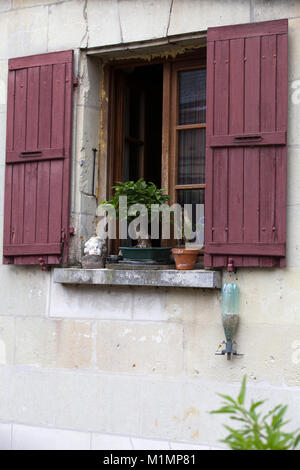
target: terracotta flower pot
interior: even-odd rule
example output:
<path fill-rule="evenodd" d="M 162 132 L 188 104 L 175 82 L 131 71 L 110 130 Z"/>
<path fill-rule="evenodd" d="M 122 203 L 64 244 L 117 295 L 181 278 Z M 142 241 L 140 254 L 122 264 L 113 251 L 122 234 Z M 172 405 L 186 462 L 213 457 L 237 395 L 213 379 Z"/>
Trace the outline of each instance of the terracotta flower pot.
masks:
<path fill-rule="evenodd" d="M 198 254 L 198 250 L 182 248 L 173 248 L 172 251 L 175 261 L 177 271 L 178 270 L 190 270 L 194 269 Z"/>

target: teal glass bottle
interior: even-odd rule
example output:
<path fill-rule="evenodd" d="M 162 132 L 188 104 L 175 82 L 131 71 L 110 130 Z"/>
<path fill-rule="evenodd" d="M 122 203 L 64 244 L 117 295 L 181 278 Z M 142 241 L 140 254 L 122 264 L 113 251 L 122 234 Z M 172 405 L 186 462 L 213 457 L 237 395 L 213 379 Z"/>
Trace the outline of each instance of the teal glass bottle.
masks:
<path fill-rule="evenodd" d="M 226 351 L 229 355 L 228 360 L 232 354 L 236 353 L 232 348 L 233 342 L 239 322 L 239 314 L 238 310 L 239 306 L 239 293 L 238 286 L 234 283 L 224 283 L 222 290 L 222 310 L 221 314 L 222 318 L 222 323 L 226 339 Z"/>

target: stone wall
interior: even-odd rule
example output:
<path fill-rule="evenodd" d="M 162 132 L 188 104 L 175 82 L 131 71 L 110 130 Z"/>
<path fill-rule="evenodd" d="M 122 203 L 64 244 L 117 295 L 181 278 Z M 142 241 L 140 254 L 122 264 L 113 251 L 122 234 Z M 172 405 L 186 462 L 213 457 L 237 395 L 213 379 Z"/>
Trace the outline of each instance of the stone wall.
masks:
<path fill-rule="evenodd" d="M 48 445 L 54 448 L 60 440 L 64 448 L 96 448 L 111 447 L 136 448 L 140 445 L 150 448 L 188 448 L 193 445 L 216 447 L 223 434 L 220 418 L 209 416 L 208 411 L 218 406 L 217 392 L 236 393 L 243 375 L 249 375 L 249 396 L 269 398 L 269 405 L 280 402 L 289 404 L 289 414 L 295 427 L 299 426 L 300 397 L 300 220 L 298 216 L 300 205 L 300 5 L 298 1 L 152 0 L 46 0 L 2 0 L 0 4 L 0 233 L 2 238 L 5 141 L 7 58 L 73 48 L 81 86 L 75 91 L 73 136 L 72 219 L 77 234 L 73 246 L 74 259 L 79 256 L 81 241 L 93 231 L 96 202 L 91 193 L 92 147 L 98 147 L 100 67 L 96 59 L 88 61 L 82 48 L 140 41 L 205 30 L 210 26 L 258 21 L 289 17 L 289 27 L 288 222 L 287 269 L 240 269 L 237 274 L 224 273 L 223 282 L 237 282 L 241 292 L 241 323 L 238 336 L 239 350 L 245 355 L 230 361 L 214 354 L 224 334 L 220 322 L 220 291 L 195 289 L 81 286 L 67 287 L 53 282 L 53 273 L 43 272 L 38 268 L 0 265 L 0 447 L 29 448 Z"/>

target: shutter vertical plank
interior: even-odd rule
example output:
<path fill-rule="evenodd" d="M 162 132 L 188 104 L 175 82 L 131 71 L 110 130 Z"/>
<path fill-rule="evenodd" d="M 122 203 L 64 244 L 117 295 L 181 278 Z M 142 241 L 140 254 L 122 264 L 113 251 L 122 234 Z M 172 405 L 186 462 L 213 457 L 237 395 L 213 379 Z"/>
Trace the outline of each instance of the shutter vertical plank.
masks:
<path fill-rule="evenodd" d="M 287 65 L 288 55 L 286 52 L 288 49 L 288 35 L 277 35 L 277 71 L 276 82 L 277 86 L 276 109 L 276 131 L 283 131 L 286 129 L 287 115 L 287 109 L 288 89 L 287 85 L 288 81 L 288 69 Z M 277 242 L 284 242 L 286 239 L 286 203 L 287 181 L 287 147 L 282 147 L 277 149 L 276 150 L 276 205 L 275 222 L 276 230 L 275 234 Z M 286 263 L 285 257 L 280 260 L 280 266 L 284 267 Z M 281 196 L 285 194 L 285 198 Z"/>
<path fill-rule="evenodd" d="M 39 135 L 38 148 L 50 148 L 51 138 L 51 123 L 52 112 L 51 108 L 52 102 L 52 66 L 48 65 L 40 67 L 40 88 L 39 92 L 40 96 L 39 101 L 40 101 L 39 114 Z"/>
<path fill-rule="evenodd" d="M 214 186 L 213 187 L 213 242 L 222 243 L 226 243 L 228 234 L 227 227 L 227 208 L 228 200 L 227 202 L 228 194 L 227 188 L 228 178 L 228 149 L 215 149 L 213 159 Z M 214 256 L 214 266 L 216 267 L 223 266 L 226 261 L 224 257 Z M 218 218 L 214 217 L 218 212 Z"/>
<path fill-rule="evenodd" d="M 24 165 L 24 229 L 23 244 L 34 244 L 36 240 L 36 215 L 37 193 L 37 163 L 34 162 Z M 35 264 L 35 257 L 30 255 L 27 259 L 28 264 Z"/>
<path fill-rule="evenodd" d="M 36 226 L 36 239 L 37 243 L 48 243 L 49 208 L 49 204 L 50 172 L 50 162 L 48 161 L 38 163 L 37 173 L 37 203 Z"/>
<path fill-rule="evenodd" d="M 50 186 L 49 191 L 49 218 L 48 237 L 48 241 L 52 243 L 59 243 L 61 236 L 61 232 L 62 228 L 61 223 L 62 206 L 61 201 L 62 201 L 63 181 L 63 175 L 62 169 L 63 165 L 62 161 L 51 161 L 50 168 L 50 178 L 49 182 Z"/>
<path fill-rule="evenodd" d="M 13 148 L 18 151 L 26 148 L 26 122 L 27 90 L 27 69 L 22 69 L 17 71 L 16 72 L 15 97 L 14 127 L 14 139 Z"/>
<path fill-rule="evenodd" d="M 208 155 L 212 153 L 213 166 L 206 165 L 206 171 L 212 174 L 206 174 L 206 195 L 211 195 L 212 213 L 207 212 L 205 223 L 212 231 L 212 238 L 205 238 L 205 266 L 227 266 L 227 260 L 232 259 L 234 266 L 268 267 L 285 265 L 286 219 L 286 163 L 287 159 L 286 140 L 287 118 L 287 38 L 288 24 L 287 20 L 274 20 L 276 21 L 212 28 L 208 28 L 207 76 L 213 72 L 212 61 L 215 61 L 214 68 L 215 77 L 214 96 L 207 94 L 207 111 L 212 115 L 211 122 L 207 121 Z M 229 42 L 229 75 L 220 58 L 224 56 Z M 227 238 L 221 235 L 227 219 Z M 215 48 L 215 55 L 211 53 Z"/>
<path fill-rule="evenodd" d="M 244 133 L 255 133 L 260 131 L 260 38 L 258 37 L 245 38 L 245 103 L 244 107 L 245 111 L 244 124 Z"/>
<path fill-rule="evenodd" d="M 71 143 L 72 129 L 72 121 L 71 117 L 72 111 L 72 86 L 66 86 L 65 91 L 65 109 L 64 111 L 65 115 L 64 140 L 66 148 L 66 153 L 64 161 L 63 182 L 63 188 L 70 187 L 71 163 L 70 158 L 72 142 Z M 67 256 L 69 249 L 69 223 L 70 203 L 70 198 L 64 189 L 62 201 L 62 228 L 64 232 L 64 244 L 63 261 L 67 263 Z M 65 78 L 66 84 L 72 84 L 72 76 L 73 72 L 72 67 L 72 63 L 66 63 Z"/>
<path fill-rule="evenodd" d="M 13 71 L 8 74 L 8 85 L 7 116 L 7 128 L 6 147 L 7 151 L 12 151 L 14 144 L 14 130 L 15 100 L 15 76 L 17 72 Z"/>
<path fill-rule="evenodd" d="M 11 227 L 11 244 L 23 244 L 24 226 L 24 169 L 25 171 L 24 164 L 19 164 L 13 167 L 12 184 L 13 182 L 12 197 L 12 205 L 11 210 L 12 214 Z"/>
<path fill-rule="evenodd" d="M 277 35 L 277 58 L 276 81 L 276 131 L 286 131 L 287 115 L 287 109 L 288 85 L 287 87 L 288 79 L 288 69 L 287 64 L 288 56 L 287 52 L 288 48 L 288 39 L 287 35 Z"/>
<path fill-rule="evenodd" d="M 276 35 L 271 35 L 261 37 L 261 131 L 270 132 L 276 130 L 276 74 L 277 62 Z M 260 193 L 260 241 L 272 243 L 274 239 L 275 232 L 272 230 L 275 225 L 275 218 L 276 190 L 275 186 L 276 182 L 276 171 L 275 148 L 268 147 L 261 150 L 260 157 L 260 186 L 266 189 Z M 261 266 L 273 266 L 273 259 L 270 257 L 265 257 L 260 260 Z"/>
<path fill-rule="evenodd" d="M 4 219 L 3 236 L 3 241 L 4 245 L 9 245 L 11 242 L 11 238 L 12 208 L 13 168 L 10 166 L 6 165 L 5 172 L 5 183 L 4 206 L 4 211 L 5 215 Z M 7 134 L 6 147 L 8 151 L 13 151 L 14 133 L 14 119 L 15 97 L 15 71 L 10 72 L 8 75 L 8 89 L 7 112 Z M 3 264 L 9 264 L 13 263 L 13 259 L 9 257 L 3 256 Z"/>
<path fill-rule="evenodd" d="M 244 151 L 244 243 L 259 243 L 259 225 L 260 215 L 259 196 L 260 192 L 259 187 L 260 161 L 259 150 L 255 148 L 245 148 Z M 249 266 L 259 266 L 259 258 L 254 256 L 244 256 L 244 265 Z"/>
<path fill-rule="evenodd" d="M 48 237 L 49 225 L 49 204 L 50 182 L 50 161 L 38 162 L 37 173 L 37 202 L 36 225 L 36 243 L 41 244 L 47 244 L 49 241 Z"/>
<path fill-rule="evenodd" d="M 228 132 L 229 108 L 229 41 L 216 41 L 215 46 L 215 69 L 214 92 L 214 116 L 213 127 L 215 135 L 221 135 Z M 216 211 L 215 206 L 222 207 L 220 210 L 220 216 L 214 220 L 213 240 L 216 242 L 227 242 L 227 192 L 221 180 L 227 180 L 228 170 L 228 150 L 223 148 L 214 151 L 214 166 L 213 207 L 213 214 Z M 214 266 L 217 267 L 226 264 L 226 257 L 214 256 Z"/>
<path fill-rule="evenodd" d="M 207 101 L 212 104 L 207 108 L 206 113 L 207 128 L 206 126 L 206 144 L 205 167 L 205 178 L 206 182 L 205 197 L 205 241 L 206 244 L 212 242 L 213 216 L 213 150 L 207 143 L 209 138 L 213 131 L 214 86 L 214 71 L 215 49 L 214 43 L 208 41 L 207 48 L 207 70 L 206 91 Z M 206 266 L 212 266 L 212 257 L 206 251 L 204 254 L 204 262 Z"/>
<path fill-rule="evenodd" d="M 38 67 L 28 68 L 28 76 L 27 99 L 27 105 L 26 128 L 26 150 L 36 150 L 38 142 L 38 133 L 39 111 L 39 69 Z"/>
<path fill-rule="evenodd" d="M 245 80 L 244 133 L 254 133 L 260 131 L 260 65 L 261 43 L 260 37 L 245 38 Z M 258 148 L 244 148 L 244 243 L 259 243 L 259 173 L 260 169 L 259 162 L 260 154 Z M 254 256 L 248 257 L 244 257 L 244 265 L 253 267 L 259 265 L 259 258 Z"/>
<path fill-rule="evenodd" d="M 5 185 L 4 208 L 5 217 L 4 222 L 4 226 L 3 241 L 4 245 L 11 245 L 12 211 L 12 193 L 13 183 L 12 179 L 13 175 L 13 170 L 12 166 L 7 165 L 5 171 Z M 12 264 L 13 260 L 9 257 L 3 256 L 3 264 Z"/>
<path fill-rule="evenodd" d="M 72 93 L 73 51 L 58 52 L 9 60 L 7 120 L 6 172 L 5 189 L 3 262 L 23 265 L 40 264 L 41 260 L 45 264 L 59 264 L 63 258 L 68 261 L 67 244 L 63 244 L 63 235 L 69 225 L 70 177 L 72 111 Z"/>
<path fill-rule="evenodd" d="M 65 64 L 57 64 L 53 66 L 53 79 L 52 102 L 52 117 L 51 119 L 52 123 L 51 142 L 51 147 L 58 148 L 63 147 L 64 138 L 65 98 L 64 96 L 65 92 Z"/>
<path fill-rule="evenodd" d="M 261 38 L 261 131 L 270 132 L 275 130 L 276 122 L 276 61 L 277 63 L 276 54 L 276 36 L 267 36 Z"/>
<path fill-rule="evenodd" d="M 228 194 L 228 205 L 231 209 L 228 214 L 228 243 L 243 243 L 243 220 L 244 210 L 243 206 L 244 192 L 244 155 L 242 147 L 229 149 Z M 243 38 L 238 39 L 234 39 L 230 41 L 230 72 L 229 115 L 229 134 L 242 134 L 244 127 L 244 52 L 245 42 Z M 236 265 L 243 265 L 243 257 L 234 257 L 234 261 Z"/>
<path fill-rule="evenodd" d="M 286 198 L 281 196 L 286 194 L 287 189 L 286 185 L 287 163 L 287 152 L 286 148 L 277 148 L 276 151 L 276 194 L 275 231 L 274 235 L 276 241 L 280 243 L 284 243 L 286 239 Z M 284 267 L 286 263 L 285 257 L 280 260 L 280 266 Z"/>

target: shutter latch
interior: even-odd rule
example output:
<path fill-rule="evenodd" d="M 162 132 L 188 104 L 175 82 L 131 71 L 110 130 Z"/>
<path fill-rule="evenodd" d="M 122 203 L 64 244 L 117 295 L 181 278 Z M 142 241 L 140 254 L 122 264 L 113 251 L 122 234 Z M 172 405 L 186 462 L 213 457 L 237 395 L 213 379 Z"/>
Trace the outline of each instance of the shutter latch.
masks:
<path fill-rule="evenodd" d="M 41 258 L 38 259 L 40 260 L 38 260 L 41 267 L 43 271 L 50 271 L 50 268 L 46 263 L 45 259 Z"/>

